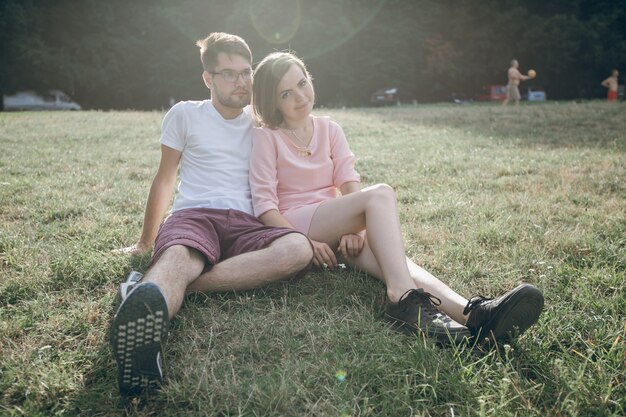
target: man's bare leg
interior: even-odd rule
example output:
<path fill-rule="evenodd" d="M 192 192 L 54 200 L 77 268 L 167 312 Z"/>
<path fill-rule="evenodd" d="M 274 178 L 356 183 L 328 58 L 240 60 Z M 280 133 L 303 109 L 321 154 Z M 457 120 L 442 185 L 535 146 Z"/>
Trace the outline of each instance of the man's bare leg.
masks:
<path fill-rule="evenodd" d="M 121 394 L 126 395 L 138 394 L 147 388 L 153 388 L 161 384 L 163 379 L 162 350 L 168 336 L 169 319 L 180 309 L 187 285 L 200 274 L 204 265 L 204 259 L 197 251 L 178 244 L 166 249 L 147 273 L 142 282 L 137 285 L 122 299 L 111 324 L 110 341 L 118 369 L 118 383 Z"/>
<path fill-rule="evenodd" d="M 215 265 L 211 272 L 202 274 L 206 260 L 197 250 L 177 244 L 166 249 L 146 274 L 142 282 L 134 287 L 123 299 L 114 317 L 111 327 L 110 342 L 118 368 L 118 384 L 122 394 L 137 394 L 146 388 L 158 386 L 163 381 L 162 359 L 162 348 L 167 339 L 169 318 L 173 317 L 180 308 L 187 290 L 193 282 L 196 290 L 209 291 L 222 291 L 252 288 L 290 276 L 307 267 L 312 260 L 313 252 L 309 241 L 304 235 L 293 233 L 277 239 L 268 248 L 235 257 Z"/>
<path fill-rule="evenodd" d="M 266 248 L 237 256 L 218 263 L 209 271 L 202 274 L 206 260 L 198 251 L 178 244 L 166 249 L 156 262 L 147 272 L 142 282 L 152 282 L 160 288 L 167 303 L 170 318 L 176 314 L 181 306 L 187 291 L 220 292 L 253 289 L 292 276 L 308 266 L 312 258 L 312 250 L 308 239 L 299 233 L 291 233 L 275 240 Z"/>
<path fill-rule="evenodd" d="M 211 270 L 201 275 L 187 288 L 191 291 L 208 292 L 220 292 L 246 290 L 256 288 L 291 277 L 309 266 L 314 255 L 309 240 L 303 235 L 299 233 L 291 233 L 275 240 L 267 248 L 243 254 L 223 261 L 213 266 Z"/>
<path fill-rule="evenodd" d="M 205 259 L 197 250 L 181 245 L 176 245 L 166 248 L 155 263 L 146 273 L 142 282 L 150 282 L 157 285 L 161 291 L 167 303 L 169 316 L 171 318 L 178 312 L 183 301 L 187 287 L 201 274 L 205 264 Z"/>

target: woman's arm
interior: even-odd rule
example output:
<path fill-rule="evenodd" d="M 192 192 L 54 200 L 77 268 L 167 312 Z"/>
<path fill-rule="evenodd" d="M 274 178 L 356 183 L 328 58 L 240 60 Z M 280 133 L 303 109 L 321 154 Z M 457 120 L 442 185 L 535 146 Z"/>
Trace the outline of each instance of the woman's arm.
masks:
<path fill-rule="evenodd" d="M 361 190 L 361 183 L 358 181 L 351 181 L 343 184 L 339 187 L 341 194 L 344 195 L 350 194 L 356 192 L 360 192 Z"/>
<path fill-rule="evenodd" d="M 249 181 L 251 190 L 254 215 L 260 219 L 266 212 L 275 211 L 279 216 L 278 209 L 278 200 L 277 189 L 278 183 L 277 150 L 272 139 L 271 133 L 267 132 L 260 128 L 255 128 L 253 131 L 252 149 L 250 158 Z"/>
<path fill-rule="evenodd" d="M 347 140 L 343 131 L 339 125 L 331 122 L 331 153 L 335 165 L 334 169 L 333 178 L 336 184 L 340 184 L 338 188 L 342 195 L 346 195 L 361 191 L 361 186 L 360 177 L 354 168 L 355 158 L 349 147 Z M 358 256 L 361 252 L 365 243 L 365 231 L 358 233 L 342 235 L 337 249 L 345 259 Z"/>
<path fill-rule="evenodd" d="M 339 245 L 337 249 L 342 255 L 345 258 L 358 256 L 364 247 L 365 239 L 365 231 L 357 233 L 348 234 L 341 236 Z M 340 190 L 342 195 L 345 195 L 361 191 L 361 183 L 357 181 L 350 181 L 341 185 Z"/>
<path fill-rule="evenodd" d="M 338 267 L 338 262 L 336 256 L 328 244 L 310 239 L 314 251 L 313 264 L 318 267 L 321 267 L 325 265 L 331 268 Z M 260 216 L 259 215 L 259 220 L 267 226 L 294 228 L 277 210 L 276 210 L 269 210 Z"/>
<path fill-rule="evenodd" d="M 273 209 L 267 211 L 259 216 L 259 220 L 264 224 L 270 226 L 277 227 L 281 227 L 294 228 L 285 217 L 280 214 L 277 210 Z"/>

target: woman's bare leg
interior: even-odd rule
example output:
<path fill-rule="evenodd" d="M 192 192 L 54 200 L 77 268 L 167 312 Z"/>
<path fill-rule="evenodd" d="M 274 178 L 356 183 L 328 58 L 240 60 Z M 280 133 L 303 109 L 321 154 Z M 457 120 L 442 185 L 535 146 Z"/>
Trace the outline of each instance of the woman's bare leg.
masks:
<path fill-rule="evenodd" d="M 437 278 L 408 258 L 405 258 L 410 275 L 416 288 L 421 288 L 435 296 L 441 300 L 441 304 L 437 308 L 461 324 L 465 324 L 468 316 L 464 316 L 462 312 L 468 300 L 457 293 Z M 344 260 L 347 264 L 356 269 L 367 273 L 383 281 L 382 271 L 366 239 L 364 247 L 361 253 L 356 257 L 351 257 Z"/>
<path fill-rule="evenodd" d="M 379 267 L 379 274 L 386 284 L 388 297 L 392 302 L 396 302 L 407 290 L 417 288 L 414 281 L 411 277 L 405 256 L 404 247 L 398 215 L 395 193 L 391 187 L 383 184 L 367 188 L 361 191 L 326 201 L 320 204 L 313 217 L 308 234 L 311 239 L 327 243 L 332 248 L 336 248 L 342 235 L 354 233 L 367 229 L 371 251 Z"/>
<path fill-rule="evenodd" d="M 430 273 L 407 258 L 407 264 L 412 278 L 416 283 L 416 285 L 435 296 L 441 300 L 441 304 L 438 308 L 460 324 L 465 324 L 467 320 L 467 316 L 463 315 L 463 310 L 467 304 L 468 300 L 457 293 L 444 283 Z"/>

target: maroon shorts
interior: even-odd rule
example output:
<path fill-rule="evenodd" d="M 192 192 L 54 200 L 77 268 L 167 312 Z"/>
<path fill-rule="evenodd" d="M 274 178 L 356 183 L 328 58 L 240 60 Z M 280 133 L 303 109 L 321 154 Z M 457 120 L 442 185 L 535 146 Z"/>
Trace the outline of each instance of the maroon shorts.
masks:
<path fill-rule="evenodd" d="M 193 208 L 175 211 L 164 221 L 159 230 L 156 240 L 150 266 L 158 259 L 166 248 L 176 245 L 181 245 L 198 250 L 206 259 L 204 272 L 210 270 L 213 265 L 223 260 L 245 253 L 265 248 L 275 240 L 290 233 L 300 233 L 293 229 L 278 227 L 266 226 L 256 218 L 244 212 L 232 209 Z"/>

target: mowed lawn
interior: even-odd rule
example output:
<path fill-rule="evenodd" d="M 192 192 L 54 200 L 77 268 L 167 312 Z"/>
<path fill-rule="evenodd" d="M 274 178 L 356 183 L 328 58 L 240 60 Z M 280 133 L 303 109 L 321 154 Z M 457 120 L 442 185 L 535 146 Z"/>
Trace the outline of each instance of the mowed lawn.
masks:
<path fill-rule="evenodd" d="M 0 113 L 0 415 L 5 416 L 201 416 L 622 416 L 626 414 L 626 103 L 553 102 L 504 108 L 497 105 L 425 105 L 372 109 L 320 109 L 315 113 L 330 115 L 344 127 L 365 185 L 385 182 L 396 189 L 407 254 L 464 296 L 496 296 L 526 281 L 544 290 L 546 306 L 538 324 L 512 344 L 490 349 L 440 348 L 428 340 L 397 334 L 382 321 L 386 293 L 381 281 L 348 269 L 312 272 L 303 279 L 248 292 L 189 296 L 173 323 L 165 354 L 166 381 L 160 393 L 128 401 L 117 396 L 117 370 L 108 345 L 108 327 L 115 307 L 117 287 L 131 269 L 144 271 L 149 258 L 112 255 L 113 249 L 132 244 L 140 235 L 147 192 L 159 161 L 159 133 L 163 112 L 76 112 Z"/>

